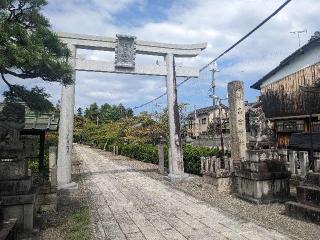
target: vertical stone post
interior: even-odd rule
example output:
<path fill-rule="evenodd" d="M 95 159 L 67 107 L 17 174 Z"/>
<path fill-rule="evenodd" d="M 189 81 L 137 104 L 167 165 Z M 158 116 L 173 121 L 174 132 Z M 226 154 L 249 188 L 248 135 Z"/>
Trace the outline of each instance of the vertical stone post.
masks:
<path fill-rule="evenodd" d="M 165 171 L 164 164 L 164 149 L 163 144 L 164 143 L 160 142 L 157 147 L 158 147 L 158 151 L 159 167 L 159 173 L 163 175 L 164 175 Z"/>
<path fill-rule="evenodd" d="M 206 158 L 204 157 L 200 157 L 201 169 L 200 173 L 203 174 L 205 173 L 205 164 Z"/>
<path fill-rule="evenodd" d="M 174 58 L 173 54 L 167 54 L 165 58 L 167 71 L 166 81 L 167 91 L 168 112 L 169 118 L 169 141 L 170 147 L 171 157 L 169 157 L 169 167 L 170 171 L 169 176 L 171 178 L 181 178 L 184 174 L 184 167 L 181 146 L 180 123 L 178 106 L 177 99 L 177 95 L 176 80 L 174 67 Z"/>
<path fill-rule="evenodd" d="M 314 159 L 313 157 L 314 163 L 314 172 L 320 172 L 320 152 L 314 152 Z"/>
<path fill-rule="evenodd" d="M 303 178 L 307 175 L 309 162 L 308 159 L 308 152 L 306 151 L 301 151 L 299 152 L 299 156 L 301 171 L 301 177 L 303 177 Z"/>
<path fill-rule="evenodd" d="M 233 81 L 228 84 L 228 98 L 230 110 L 230 118 L 229 116 L 231 139 L 231 157 L 233 161 L 234 167 L 239 167 L 241 161 L 245 160 L 246 148 L 246 138 L 245 117 L 244 94 L 243 85 L 243 81 Z"/>
<path fill-rule="evenodd" d="M 297 159 L 297 151 L 294 151 L 290 150 L 289 152 L 288 150 L 289 156 L 290 166 L 290 170 L 292 175 L 296 175 L 297 173 L 296 163 Z"/>
<path fill-rule="evenodd" d="M 49 149 L 49 178 L 50 184 L 52 189 L 55 189 L 57 186 L 57 147 L 55 146 L 50 146 Z"/>
<path fill-rule="evenodd" d="M 75 92 L 75 70 L 73 75 L 74 83 L 69 85 L 62 85 L 61 100 L 60 118 L 59 129 L 59 138 L 58 149 L 57 172 L 57 179 L 58 189 L 70 188 L 70 186 L 76 187 L 76 185 L 71 183 L 71 159 L 73 139 L 73 126 L 74 114 Z M 76 46 L 72 45 L 68 45 L 69 48 L 72 54 L 69 61 L 73 68 L 75 67 L 76 55 Z"/>

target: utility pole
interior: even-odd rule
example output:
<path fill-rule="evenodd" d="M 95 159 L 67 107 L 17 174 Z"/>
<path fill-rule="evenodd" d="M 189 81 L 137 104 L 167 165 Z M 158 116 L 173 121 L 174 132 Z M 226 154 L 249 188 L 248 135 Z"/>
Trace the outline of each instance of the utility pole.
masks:
<path fill-rule="evenodd" d="M 301 41 L 300 34 L 304 33 L 308 33 L 307 32 L 306 28 L 305 30 L 301 30 L 289 32 L 292 34 L 297 34 L 297 35 L 299 42 L 299 49 L 301 46 Z"/>
<path fill-rule="evenodd" d="M 197 112 L 196 105 L 194 105 L 194 134 L 196 137 L 197 127 L 196 122 L 197 116 Z"/>
<path fill-rule="evenodd" d="M 222 111 L 221 100 L 220 98 L 218 103 L 219 109 L 219 117 L 220 133 L 220 137 L 221 147 L 222 155 L 222 159 L 224 159 L 224 152 L 225 154 L 224 147 L 223 131 L 222 124 L 222 116 L 221 118 Z"/>
<path fill-rule="evenodd" d="M 216 95 L 216 91 L 215 74 L 217 72 L 219 72 L 219 70 L 218 70 L 216 62 L 214 62 L 211 70 L 210 70 L 212 73 L 211 90 L 210 96 L 213 100 L 213 106 L 217 106 L 217 98 L 215 97 Z"/>
<path fill-rule="evenodd" d="M 211 90 L 211 94 L 209 95 L 213 100 L 213 110 L 214 112 L 213 121 L 216 122 L 218 118 L 218 119 L 219 123 L 220 138 L 222 155 L 223 155 L 222 158 L 224 157 L 224 142 L 222 128 L 222 115 L 221 117 L 222 111 L 221 100 L 216 94 L 216 89 L 215 74 L 216 72 L 220 72 L 217 67 L 217 65 L 215 61 L 214 63 L 211 70 L 210 70 L 212 73 Z M 219 112 L 218 117 L 216 116 L 215 111 L 215 107 L 217 106 L 219 110 Z"/>

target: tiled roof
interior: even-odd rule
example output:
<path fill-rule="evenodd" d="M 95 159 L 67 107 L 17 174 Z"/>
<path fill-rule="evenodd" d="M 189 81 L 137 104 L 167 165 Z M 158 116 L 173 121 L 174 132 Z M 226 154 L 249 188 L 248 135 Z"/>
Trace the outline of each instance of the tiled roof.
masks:
<path fill-rule="evenodd" d="M 46 114 L 38 115 L 32 114 L 28 113 L 30 114 L 26 114 L 25 119 L 25 130 L 40 130 L 53 131 L 58 131 L 59 117 L 54 115 L 55 114 Z"/>

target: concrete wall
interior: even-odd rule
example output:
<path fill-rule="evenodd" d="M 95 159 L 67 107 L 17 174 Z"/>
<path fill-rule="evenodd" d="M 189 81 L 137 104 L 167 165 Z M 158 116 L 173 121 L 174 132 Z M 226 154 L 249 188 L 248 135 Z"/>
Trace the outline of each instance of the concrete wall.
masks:
<path fill-rule="evenodd" d="M 221 141 L 219 136 L 211 138 L 207 137 L 201 137 L 197 139 L 193 139 L 191 143 L 194 146 L 201 146 L 212 147 L 216 147 L 220 148 L 221 146 Z M 225 134 L 223 140 L 224 138 L 224 145 L 225 149 L 230 149 L 230 134 Z"/>

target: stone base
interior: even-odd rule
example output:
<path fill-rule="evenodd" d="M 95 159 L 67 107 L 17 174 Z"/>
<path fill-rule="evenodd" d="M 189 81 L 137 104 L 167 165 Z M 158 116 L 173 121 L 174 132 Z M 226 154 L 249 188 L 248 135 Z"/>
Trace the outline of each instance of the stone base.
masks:
<path fill-rule="evenodd" d="M 17 218 L 17 226 L 18 230 L 29 231 L 33 230 L 33 224 L 37 207 L 37 194 L 38 192 L 36 188 L 33 188 L 31 192 L 28 194 L 8 196 L 0 196 L 0 200 L 2 203 L 3 218 L 8 219 Z"/>
<path fill-rule="evenodd" d="M 232 178 L 230 177 L 215 177 L 203 175 L 203 177 L 207 183 L 214 185 L 217 189 L 218 192 L 231 192 L 232 182 Z"/>
<path fill-rule="evenodd" d="M 246 179 L 248 178 L 236 177 L 237 185 L 237 192 L 234 194 L 238 197 L 256 204 L 267 204 L 275 202 L 284 202 L 288 199 L 290 192 L 289 179 L 282 179 L 264 180 Z"/>
<path fill-rule="evenodd" d="M 63 185 L 58 186 L 57 191 L 57 209 L 62 209 L 66 207 L 73 206 L 78 204 L 78 200 L 77 199 L 79 192 L 79 187 L 77 183 L 73 182 L 71 182 L 71 183 Z"/>
<path fill-rule="evenodd" d="M 17 238 L 17 219 L 9 219 L 11 220 L 6 220 L 2 222 L 0 222 L 0 239 L 3 240 L 16 240 Z"/>
<path fill-rule="evenodd" d="M 186 173 L 180 174 L 182 175 L 177 175 L 171 174 L 169 173 L 168 175 L 163 177 L 165 180 L 172 182 L 177 182 L 186 180 L 191 177 L 190 176 L 190 175 Z"/>
<path fill-rule="evenodd" d="M 315 223 L 320 224 L 320 208 L 318 207 L 311 206 L 295 202 L 287 202 L 286 205 L 286 213 L 290 216 L 301 220 L 305 220 L 310 221 Z"/>
<path fill-rule="evenodd" d="M 297 202 L 290 202 L 286 203 L 286 213 L 290 216 L 300 219 L 302 219 L 316 223 L 320 225 L 320 173 L 316 172 L 309 172 L 300 186 L 297 186 Z"/>
<path fill-rule="evenodd" d="M 297 200 L 299 203 L 314 206 L 318 206 L 319 210 L 320 208 L 320 187 L 314 186 L 299 186 L 295 189 L 297 189 Z"/>

